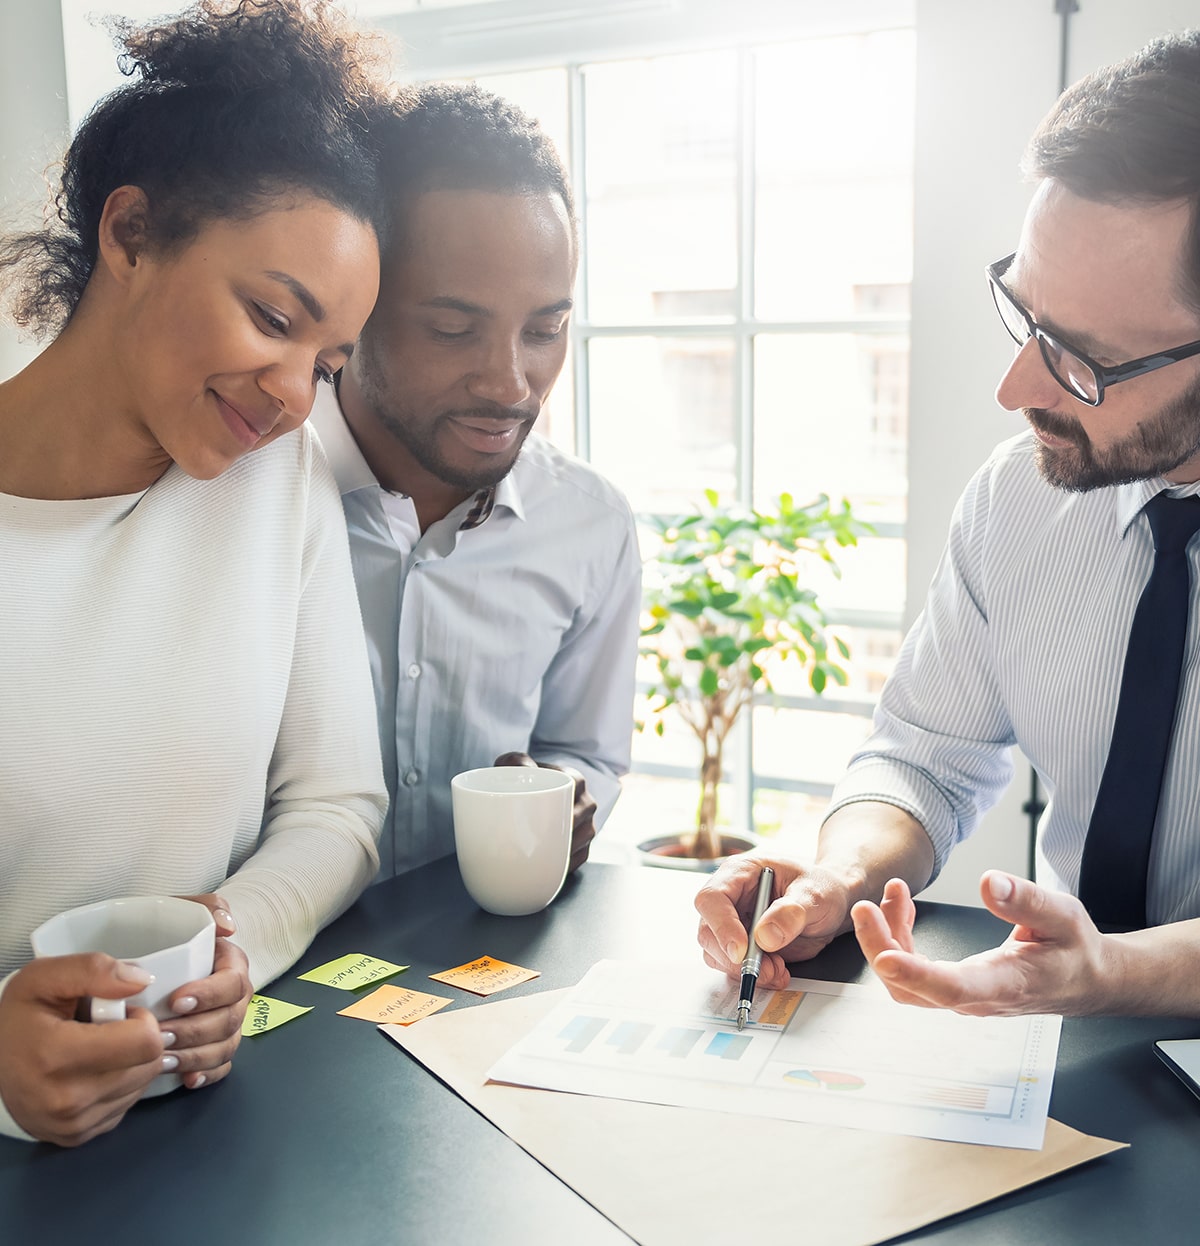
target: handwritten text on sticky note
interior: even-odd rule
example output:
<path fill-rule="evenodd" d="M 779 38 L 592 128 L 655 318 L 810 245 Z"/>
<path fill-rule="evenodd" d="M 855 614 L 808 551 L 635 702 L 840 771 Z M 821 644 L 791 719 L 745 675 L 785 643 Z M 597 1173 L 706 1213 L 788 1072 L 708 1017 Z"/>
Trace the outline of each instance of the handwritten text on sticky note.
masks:
<path fill-rule="evenodd" d="M 387 978 L 408 968 L 363 954 L 349 954 L 299 975 L 301 979 L 344 990 L 356 990 L 372 982 Z"/>
<path fill-rule="evenodd" d="M 339 1015 L 347 1016 L 380 1023 L 407 1025 L 433 1013 L 453 1002 L 450 997 L 437 996 L 391 985 L 383 985 L 364 998 L 339 1011 Z"/>
<path fill-rule="evenodd" d="M 241 1033 L 243 1037 L 251 1037 L 265 1033 L 291 1020 L 312 1010 L 311 1007 L 303 1007 L 281 1000 L 254 994 L 251 999 L 242 1024 Z"/>
<path fill-rule="evenodd" d="M 488 955 L 471 962 L 436 974 L 429 975 L 431 979 L 448 984 L 482 996 L 486 996 L 538 977 L 539 972 L 497 960 Z"/>

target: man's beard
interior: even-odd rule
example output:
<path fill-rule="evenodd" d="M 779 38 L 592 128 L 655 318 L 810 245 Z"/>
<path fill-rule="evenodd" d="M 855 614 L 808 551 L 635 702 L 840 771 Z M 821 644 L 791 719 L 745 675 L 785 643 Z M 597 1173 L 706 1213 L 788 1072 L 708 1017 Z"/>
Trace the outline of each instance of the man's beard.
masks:
<path fill-rule="evenodd" d="M 1104 451 L 1096 450 L 1079 421 L 1041 409 L 1024 409 L 1024 415 L 1033 427 L 1072 443 L 1067 447 L 1053 447 L 1037 443 L 1037 463 L 1040 473 L 1051 485 L 1074 493 L 1162 476 L 1200 454 L 1200 379 L 1178 397 L 1139 424 L 1135 432 Z"/>
<path fill-rule="evenodd" d="M 510 472 L 535 421 L 526 410 L 501 407 L 495 405 L 441 413 L 429 425 L 417 420 L 389 391 L 365 338 L 360 343 L 358 373 L 361 393 L 380 424 L 402 445 L 421 468 L 442 482 L 465 491 L 473 492 L 496 485 Z M 477 470 L 467 471 L 447 461 L 439 446 L 439 432 L 452 417 L 487 420 L 508 424 L 520 419 L 524 424 L 508 457 L 494 455 Z"/>

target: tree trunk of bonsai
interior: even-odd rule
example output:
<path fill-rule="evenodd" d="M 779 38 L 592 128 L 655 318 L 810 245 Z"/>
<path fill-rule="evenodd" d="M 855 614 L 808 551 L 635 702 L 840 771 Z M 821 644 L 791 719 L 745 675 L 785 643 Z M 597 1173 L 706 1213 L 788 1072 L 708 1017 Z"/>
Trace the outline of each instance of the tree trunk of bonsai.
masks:
<path fill-rule="evenodd" d="M 701 768 L 701 791 L 696 830 L 688 849 L 688 855 L 701 859 L 712 859 L 720 856 L 721 840 L 717 827 L 718 790 L 722 775 L 722 740 L 710 738 L 707 742 Z"/>

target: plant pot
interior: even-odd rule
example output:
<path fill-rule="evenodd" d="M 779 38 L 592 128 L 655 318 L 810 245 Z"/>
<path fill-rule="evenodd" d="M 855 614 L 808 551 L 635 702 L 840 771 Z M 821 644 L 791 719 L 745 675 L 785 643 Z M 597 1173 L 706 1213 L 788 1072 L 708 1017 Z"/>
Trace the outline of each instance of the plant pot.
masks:
<path fill-rule="evenodd" d="M 641 842 L 636 846 L 639 864 L 685 871 L 708 873 L 714 872 L 721 863 L 729 857 L 746 851 L 756 846 L 757 838 L 746 832 L 721 834 L 721 855 L 714 858 L 697 858 L 683 855 L 687 832 L 658 836 Z"/>

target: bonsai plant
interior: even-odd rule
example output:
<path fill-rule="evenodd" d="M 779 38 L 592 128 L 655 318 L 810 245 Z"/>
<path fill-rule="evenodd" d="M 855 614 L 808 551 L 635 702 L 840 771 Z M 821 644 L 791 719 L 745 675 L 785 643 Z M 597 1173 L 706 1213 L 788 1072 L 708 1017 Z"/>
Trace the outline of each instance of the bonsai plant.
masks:
<path fill-rule="evenodd" d="M 701 745 L 700 792 L 696 826 L 675 846 L 657 848 L 663 854 L 711 860 L 725 854 L 717 827 L 718 786 L 721 780 L 724 747 L 734 724 L 759 693 L 772 692 L 771 674 L 779 662 L 803 662 L 812 692 L 821 694 L 830 681 L 844 686 L 848 676 L 838 660 L 850 656 L 846 643 L 828 633 L 826 617 L 804 574 L 816 562 L 838 574 L 831 547 L 850 546 L 871 529 L 852 515 L 848 502 L 833 505 L 825 494 L 801 507 L 787 493 L 778 498 L 774 510 L 761 511 L 722 504 L 714 491 L 705 492 L 706 504 L 689 515 L 651 519 L 659 543 L 646 560 L 642 655 L 652 658 L 657 672 L 649 692 L 647 721 L 662 735 L 666 713 L 673 711 L 695 734 Z"/>

